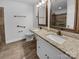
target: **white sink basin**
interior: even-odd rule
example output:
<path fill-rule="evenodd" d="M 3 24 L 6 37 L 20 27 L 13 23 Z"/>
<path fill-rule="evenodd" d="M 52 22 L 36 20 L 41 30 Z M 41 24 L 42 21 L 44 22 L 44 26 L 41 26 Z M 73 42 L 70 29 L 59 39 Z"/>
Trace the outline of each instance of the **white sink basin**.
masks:
<path fill-rule="evenodd" d="M 35 29 L 32 31 L 40 31 L 40 29 Z"/>
<path fill-rule="evenodd" d="M 66 41 L 63 36 L 56 35 L 52 35 L 51 34 L 47 35 L 47 38 L 54 41 L 59 44 L 62 44 Z"/>

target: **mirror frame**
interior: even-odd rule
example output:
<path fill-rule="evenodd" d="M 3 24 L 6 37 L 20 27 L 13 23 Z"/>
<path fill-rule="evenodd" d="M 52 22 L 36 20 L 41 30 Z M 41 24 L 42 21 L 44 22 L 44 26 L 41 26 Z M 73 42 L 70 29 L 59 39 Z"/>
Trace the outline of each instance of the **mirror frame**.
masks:
<path fill-rule="evenodd" d="M 48 26 L 48 5 L 47 7 L 48 3 L 47 0 L 45 5 L 46 9 L 46 24 L 39 24 L 39 6 L 38 9 L 38 26 Z"/>
<path fill-rule="evenodd" d="M 74 25 L 74 29 L 70 29 L 68 28 L 55 26 L 51 27 L 51 23 L 50 26 L 50 28 L 52 28 L 60 30 L 68 31 L 76 33 L 79 33 L 75 30 L 77 29 L 76 25 L 77 27 L 77 14 L 78 2 L 77 4 L 78 0 L 76 0 L 75 11 L 75 16 L 74 20 L 75 18 Z M 51 17 L 51 16 L 47 16 L 50 17 Z M 50 11 L 51 12 L 51 8 Z M 51 15 L 51 13 L 49 14 Z M 51 22 L 51 19 L 50 20 Z"/>

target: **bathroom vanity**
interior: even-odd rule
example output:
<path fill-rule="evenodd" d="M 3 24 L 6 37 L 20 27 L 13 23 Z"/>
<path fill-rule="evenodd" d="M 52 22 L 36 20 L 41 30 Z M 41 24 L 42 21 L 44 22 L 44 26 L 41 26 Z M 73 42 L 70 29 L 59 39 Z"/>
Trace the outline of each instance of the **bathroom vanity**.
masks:
<path fill-rule="evenodd" d="M 40 59 L 72 59 L 66 55 L 53 46 L 40 37 L 38 36 L 36 36 L 37 42 L 37 55 L 38 55 Z"/>
<path fill-rule="evenodd" d="M 79 40 L 75 39 L 75 38 L 72 38 L 67 36 L 63 36 L 64 41 L 61 40 L 61 38 L 59 39 L 60 41 L 59 42 L 50 39 L 50 38 L 47 37 L 50 34 L 52 35 L 58 36 L 56 35 L 57 34 L 51 31 L 49 31 L 44 29 L 39 29 L 37 30 L 37 29 L 31 30 L 35 34 L 35 37 L 37 41 L 37 54 L 39 56 L 40 59 L 79 59 L 79 56 L 78 55 L 79 55 L 79 47 L 78 46 L 79 46 L 79 43 L 78 44 Z M 60 42 L 60 43 L 59 43 Z"/>

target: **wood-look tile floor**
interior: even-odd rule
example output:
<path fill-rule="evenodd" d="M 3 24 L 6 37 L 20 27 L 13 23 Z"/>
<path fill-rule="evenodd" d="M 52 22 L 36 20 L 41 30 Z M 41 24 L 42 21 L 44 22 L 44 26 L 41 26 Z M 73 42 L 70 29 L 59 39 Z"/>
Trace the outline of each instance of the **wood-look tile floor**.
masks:
<path fill-rule="evenodd" d="M 34 40 L 30 42 L 25 42 L 27 41 L 24 40 L 20 41 L 13 43 L 7 45 L 1 49 L 0 50 L 0 59 L 39 59 L 36 54 L 36 41 Z"/>

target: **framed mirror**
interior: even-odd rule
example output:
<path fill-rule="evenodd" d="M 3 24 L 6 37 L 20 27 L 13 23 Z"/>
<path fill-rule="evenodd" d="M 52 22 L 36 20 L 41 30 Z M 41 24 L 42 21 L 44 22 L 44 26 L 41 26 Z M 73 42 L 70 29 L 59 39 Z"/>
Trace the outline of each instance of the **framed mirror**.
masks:
<path fill-rule="evenodd" d="M 50 26 L 51 28 L 55 28 L 66 29 L 75 30 L 76 14 L 76 0 L 51 0 L 51 7 L 50 12 L 51 10 L 50 15 L 51 13 L 50 20 Z"/>
<path fill-rule="evenodd" d="M 41 26 L 47 26 L 47 1 L 45 0 L 39 0 L 39 2 L 37 6 L 38 8 L 38 25 Z"/>

